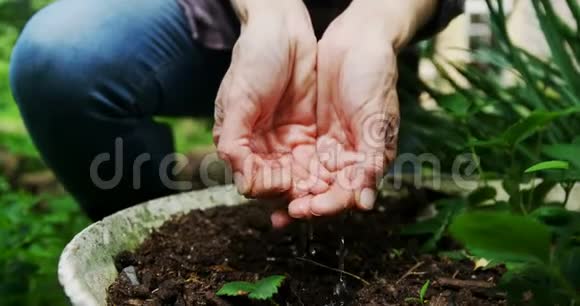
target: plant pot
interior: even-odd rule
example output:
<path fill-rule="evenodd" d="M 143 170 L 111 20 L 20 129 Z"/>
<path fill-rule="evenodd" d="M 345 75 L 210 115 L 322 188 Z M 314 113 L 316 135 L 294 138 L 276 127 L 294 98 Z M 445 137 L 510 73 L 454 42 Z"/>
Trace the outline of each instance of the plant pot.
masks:
<path fill-rule="evenodd" d="M 107 298 L 107 288 L 114 282 L 118 275 L 114 262 L 114 256 L 125 250 L 135 250 L 151 232 L 176 215 L 185 214 L 192 210 L 199 209 L 206 209 L 220 205 L 232 206 L 244 204 L 250 202 L 238 194 L 233 186 L 222 186 L 199 191 L 175 195 L 147 202 L 124 210 L 91 225 L 74 237 L 70 243 L 66 246 L 61 256 L 58 269 L 58 276 L 67 296 L 73 305 L 105 305 Z M 467 193 L 478 185 L 474 183 L 465 185 L 466 182 L 454 182 L 450 180 L 443 180 L 443 184 L 435 186 L 423 182 L 422 186 L 433 187 L 448 193 Z M 580 185 L 577 185 L 571 198 L 570 203 L 580 204 Z M 554 200 L 563 198 L 563 191 L 556 189 L 550 193 L 549 197 Z M 498 182 L 492 182 L 492 186 L 498 189 L 498 198 L 505 198 L 505 193 Z M 398 191 L 390 190 L 385 190 L 386 194 L 397 196 Z"/>
<path fill-rule="evenodd" d="M 106 290 L 114 281 L 118 275 L 114 263 L 114 256 L 124 250 L 131 250 L 139 246 L 152 230 L 160 226 L 173 216 L 186 213 L 195 209 L 205 209 L 220 205 L 239 205 L 249 202 L 239 195 L 233 186 L 224 186 L 193 192 L 180 194 L 150 201 L 121 211 L 91 225 L 75 236 L 65 248 L 60 258 L 58 269 L 58 277 L 72 305 L 94 306 L 101 305 L 106 305 Z"/>

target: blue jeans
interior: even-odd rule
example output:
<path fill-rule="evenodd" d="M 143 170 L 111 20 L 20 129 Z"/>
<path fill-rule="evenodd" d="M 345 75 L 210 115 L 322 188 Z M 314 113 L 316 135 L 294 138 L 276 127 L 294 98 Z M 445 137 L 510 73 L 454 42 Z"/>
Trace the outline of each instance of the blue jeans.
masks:
<path fill-rule="evenodd" d="M 222 78 L 229 64 L 231 56 L 229 52 L 209 50 L 193 41 L 186 18 L 176 0 L 60 0 L 42 10 L 29 21 L 16 44 L 11 62 L 10 78 L 12 90 L 30 134 L 42 157 L 68 191 L 74 196 L 91 218 L 96 219 L 143 201 L 173 193 L 172 189 L 162 182 L 163 175 L 170 175 L 171 171 L 161 169 L 162 162 L 175 151 L 170 128 L 153 120 L 153 116 L 211 116 L 213 112 L 213 101 Z"/>

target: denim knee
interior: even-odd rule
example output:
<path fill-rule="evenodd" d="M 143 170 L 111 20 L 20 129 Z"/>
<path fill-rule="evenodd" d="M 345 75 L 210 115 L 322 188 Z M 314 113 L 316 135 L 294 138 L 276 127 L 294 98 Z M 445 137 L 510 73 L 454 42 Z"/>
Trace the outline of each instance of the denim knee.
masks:
<path fill-rule="evenodd" d="M 135 35 L 135 23 L 139 22 L 135 4 L 132 8 L 125 1 L 99 0 L 59 0 L 40 11 L 27 23 L 16 44 L 11 58 L 10 77 L 12 92 L 23 114 L 25 120 L 39 109 L 46 111 L 48 106 L 54 112 L 69 115 L 86 114 L 90 112 L 118 118 L 142 116 L 145 112 L 151 112 L 146 104 L 137 102 L 151 81 L 149 74 L 143 72 L 149 68 L 144 65 L 140 65 L 139 44 L 129 38 Z"/>
<path fill-rule="evenodd" d="M 88 41 L 89 37 L 81 39 L 81 35 L 87 36 L 87 33 L 83 33 L 83 27 L 79 26 L 81 15 L 76 15 L 71 12 L 70 3 L 85 1 L 60 0 L 40 11 L 29 20 L 18 39 L 13 51 L 10 63 L 10 83 L 13 95 L 25 118 L 41 109 L 45 112 L 51 111 L 55 114 L 73 100 L 77 102 L 82 92 L 86 92 L 87 88 L 91 82 L 92 65 L 97 63 L 90 58 L 96 58 L 97 54 L 85 48 L 83 40 Z"/>

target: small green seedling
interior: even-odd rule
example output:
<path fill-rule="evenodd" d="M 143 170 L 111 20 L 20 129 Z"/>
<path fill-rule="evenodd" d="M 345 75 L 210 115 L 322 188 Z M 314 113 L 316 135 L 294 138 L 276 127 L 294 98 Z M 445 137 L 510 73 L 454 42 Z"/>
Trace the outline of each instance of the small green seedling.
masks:
<path fill-rule="evenodd" d="M 279 288 L 285 279 L 285 276 L 279 275 L 274 275 L 262 279 L 254 283 L 241 281 L 230 282 L 223 285 L 221 289 L 215 294 L 222 296 L 247 296 L 251 299 L 260 300 L 271 300 L 273 296 L 277 293 Z"/>
<path fill-rule="evenodd" d="M 389 252 L 389 258 L 392 259 L 397 259 L 401 258 L 404 253 L 405 250 L 403 249 L 391 249 Z"/>
<path fill-rule="evenodd" d="M 425 304 L 429 301 L 425 300 L 426 293 L 430 285 L 430 280 L 427 280 L 423 285 L 420 290 L 419 293 L 419 297 L 409 297 L 405 299 L 405 302 L 410 303 L 414 303 Z"/>

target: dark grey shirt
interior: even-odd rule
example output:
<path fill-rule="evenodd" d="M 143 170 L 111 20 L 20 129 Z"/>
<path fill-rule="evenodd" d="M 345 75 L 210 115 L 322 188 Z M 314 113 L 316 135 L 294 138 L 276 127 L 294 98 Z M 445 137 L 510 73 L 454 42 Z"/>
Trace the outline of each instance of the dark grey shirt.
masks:
<path fill-rule="evenodd" d="M 230 0 L 178 0 L 183 8 L 191 26 L 193 38 L 208 48 L 220 50 L 228 50 L 232 48 L 239 34 L 239 23 L 231 5 Z M 320 37 L 326 26 L 348 6 L 351 0 L 303 0 L 310 11 L 311 16 L 317 36 Z M 438 7 L 436 13 L 428 23 L 416 35 L 415 41 L 426 38 L 435 34 L 447 26 L 449 22 L 463 11 L 464 4 L 465 0 L 433 0 L 438 2 Z"/>

